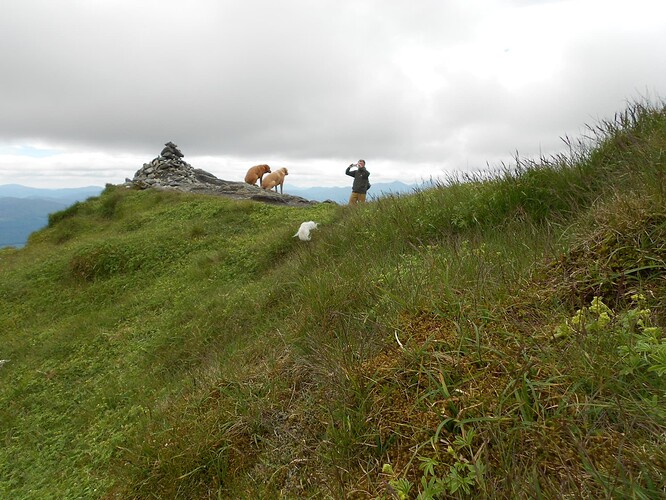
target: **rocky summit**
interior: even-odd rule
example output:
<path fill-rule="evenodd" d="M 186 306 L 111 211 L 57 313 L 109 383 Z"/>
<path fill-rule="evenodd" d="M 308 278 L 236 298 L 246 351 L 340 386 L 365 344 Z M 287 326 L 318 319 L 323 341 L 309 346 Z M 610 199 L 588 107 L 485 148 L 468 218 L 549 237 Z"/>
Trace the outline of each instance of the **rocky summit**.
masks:
<path fill-rule="evenodd" d="M 141 189 L 156 189 L 173 190 L 203 194 L 225 196 L 237 199 L 243 199 L 294 206 L 304 206 L 319 203 L 297 196 L 282 194 L 242 182 L 237 182 L 222 180 L 203 170 L 194 168 L 184 160 L 184 156 L 175 143 L 168 141 L 159 156 L 142 166 L 135 174 L 132 180 L 127 179 L 126 183 L 127 187 L 135 187 Z"/>

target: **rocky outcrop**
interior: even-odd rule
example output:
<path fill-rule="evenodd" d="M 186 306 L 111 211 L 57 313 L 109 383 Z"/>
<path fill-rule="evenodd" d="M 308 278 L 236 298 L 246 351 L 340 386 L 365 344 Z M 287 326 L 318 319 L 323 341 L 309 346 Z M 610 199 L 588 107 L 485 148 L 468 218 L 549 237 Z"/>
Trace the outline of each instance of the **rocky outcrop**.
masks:
<path fill-rule="evenodd" d="M 224 196 L 233 198 L 259 201 L 269 203 L 296 206 L 305 206 L 319 203 L 301 197 L 264 190 L 258 187 L 242 182 L 227 181 L 219 179 L 212 174 L 203 170 L 194 168 L 184 160 L 184 155 L 173 142 L 167 142 L 160 155 L 137 171 L 132 180 L 127 179 L 126 186 L 144 189 L 166 189 L 203 194 Z"/>

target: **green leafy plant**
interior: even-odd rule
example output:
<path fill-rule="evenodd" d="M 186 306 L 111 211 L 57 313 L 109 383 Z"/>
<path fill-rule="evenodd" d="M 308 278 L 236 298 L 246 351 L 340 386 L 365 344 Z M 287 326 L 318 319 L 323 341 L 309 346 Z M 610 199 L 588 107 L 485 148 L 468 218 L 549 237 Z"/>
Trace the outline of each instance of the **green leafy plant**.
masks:
<path fill-rule="evenodd" d="M 459 435 L 447 446 L 446 452 L 449 457 L 446 462 L 441 458 L 430 456 L 418 456 L 422 473 L 417 500 L 430 500 L 438 498 L 442 495 L 472 494 L 478 486 L 482 484 L 485 468 L 483 464 L 476 456 L 473 444 L 476 433 L 471 429 Z M 398 477 L 390 464 L 384 464 L 382 472 L 389 476 L 388 482 L 400 499 L 408 498 L 413 485 L 405 478 Z M 435 447 L 432 439 L 430 444 Z"/>
<path fill-rule="evenodd" d="M 606 305 L 600 297 L 595 296 L 588 307 L 581 308 L 565 323 L 557 327 L 555 337 L 560 339 L 573 333 L 596 334 L 617 334 L 623 342 L 616 348 L 620 358 L 620 375 L 631 375 L 640 371 L 653 372 L 660 376 L 666 375 L 666 339 L 661 328 L 653 325 L 652 312 L 646 305 L 646 297 L 642 294 L 632 294 L 631 299 L 632 307 L 624 311 L 616 312 Z"/>
<path fill-rule="evenodd" d="M 567 336 L 572 333 L 592 334 L 601 332 L 610 324 L 615 316 L 615 313 L 605 304 L 601 298 L 595 296 L 592 300 L 589 307 L 584 307 L 580 309 L 567 321 L 563 324 L 557 327 L 555 337 L 559 338 Z"/>
<path fill-rule="evenodd" d="M 620 325 L 625 332 L 634 334 L 627 338 L 628 342 L 618 347 L 622 367 L 620 371 L 620 375 L 630 375 L 642 370 L 655 373 L 660 377 L 666 375 L 666 340 L 660 327 L 652 326 L 651 315 L 651 310 L 645 306 L 645 297 L 639 293 L 631 297 L 635 306 L 620 316 Z"/>
<path fill-rule="evenodd" d="M 384 464 L 382 468 L 382 473 L 388 476 L 388 483 L 392 493 L 400 500 L 407 500 L 413 484 L 405 478 L 398 478 L 390 464 Z"/>

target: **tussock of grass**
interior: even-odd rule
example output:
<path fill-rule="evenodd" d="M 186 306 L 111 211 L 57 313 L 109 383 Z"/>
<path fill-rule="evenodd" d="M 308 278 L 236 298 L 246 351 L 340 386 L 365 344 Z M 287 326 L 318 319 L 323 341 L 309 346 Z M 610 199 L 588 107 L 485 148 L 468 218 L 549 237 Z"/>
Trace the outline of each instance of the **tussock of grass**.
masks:
<path fill-rule="evenodd" d="M 25 250 L 0 252 L 3 357 L 13 360 L 0 369 L 4 447 L 0 449 L 0 492 L 13 497 L 206 498 L 332 497 L 337 498 L 469 498 L 664 497 L 666 354 L 664 336 L 664 188 L 665 109 L 637 102 L 611 120 L 589 128 L 590 138 L 571 146 L 571 154 L 535 161 L 521 159 L 495 173 L 448 180 L 437 187 L 352 208 L 326 205 L 296 209 L 165 192 L 138 192 L 109 187 L 101 196 L 52 216 L 48 228 L 32 236 Z M 312 243 L 291 238 L 301 221 L 312 219 L 322 223 Z"/>

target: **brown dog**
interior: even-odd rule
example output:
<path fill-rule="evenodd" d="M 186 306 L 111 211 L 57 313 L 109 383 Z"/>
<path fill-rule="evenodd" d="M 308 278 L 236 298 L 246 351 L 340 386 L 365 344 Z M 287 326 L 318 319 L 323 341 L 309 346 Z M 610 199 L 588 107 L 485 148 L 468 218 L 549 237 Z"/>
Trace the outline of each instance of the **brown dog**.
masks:
<path fill-rule="evenodd" d="M 265 164 L 257 165 L 250 168 L 247 173 L 245 177 L 245 182 L 252 185 L 256 185 L 257 181 L 258 180 L 262 181 L 264 174 L 271 172 L 270 167 Z"/>
<path fill-rule="evenodd" d="M 284 193 L 283 192 L 283 185 L 285 176 L 289 174 L 286 168 L 281 168 L 267 175 L 263 180 L 261 184 L 261 188 L 269 190 L 275 187 L 275 191 L 277 192 L 277 186 L 280 185 L 280 194 Z"/>

